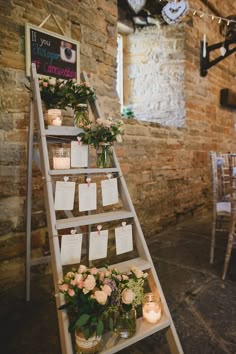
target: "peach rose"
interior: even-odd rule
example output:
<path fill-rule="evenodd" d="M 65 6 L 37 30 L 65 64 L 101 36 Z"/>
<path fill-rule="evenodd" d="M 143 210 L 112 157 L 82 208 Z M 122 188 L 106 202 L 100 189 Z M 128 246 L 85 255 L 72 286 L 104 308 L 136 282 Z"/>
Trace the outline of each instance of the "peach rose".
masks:
<path fill-rule="evenodd" d="M 98 273 L 98 269 L 95 267 L 94 267 L 90 269 L 90 273 L 93 275 L 97 274 Z"/>
<path fill-rule="evenodd" d="M 107 296 L 110 296 L 112 291 L 111 287 L 108 285 L 106 284 L 101 287 L 102 291 L 106 293 Z"/>
<path fill-rule="evenodd" d="M 138 279 L 143 277 L 144 273 L 138 268 L 134 266 L 134 267 L 131 268 L 131 270 L 135 275 Z"/>
<path fill-rule="evenodd" d="M 78 273 L 84 273 L 87 269 L 87 267 L 83 265 L 80 265 L 78 269 Z"/>
<path fill-rule="evenodd" d="M 99 304 L 104 305 L 105 305 L 105 304 L 107 300 L 107 294 L 103 291 L 95 291 L 94 297 Z"/>
<path fill-rule="evenodd" d="M 135 293 L 130 289 L 124 289 L 122 293 L 122 301 L 123 303 L 128 305 L 132 303 L 135 297 Z"/>
<path fill-rule="evenodd" d="M 89 276 L 85 279 L 84 283 L 84 287 L 83 291 L 85 295 L 87 293 L 92 290 L 93 290 L 96 284 L 96 281 L 94 276 L 92 275 L 87 275 Z"/>
<path fill-rule="evenodd" d="M 69 287 L 68 288 L 68 284 L 63 284 L 59 286 L 59 289 L 64 292 L 67 292 Z"/>
<path fill-rule="evenodd" d="M 83 278 L 82 274 L 75 274 L 75 276 L 74 280 L 76 284 L 80 282 L 80 281 L 84 279 Z"/>
<path fill-rule="evenodd" d="M 73 289 L 69 289 L 68 291 L 68 295 L 72 297 L 75 295 L 75 291 Z"/>

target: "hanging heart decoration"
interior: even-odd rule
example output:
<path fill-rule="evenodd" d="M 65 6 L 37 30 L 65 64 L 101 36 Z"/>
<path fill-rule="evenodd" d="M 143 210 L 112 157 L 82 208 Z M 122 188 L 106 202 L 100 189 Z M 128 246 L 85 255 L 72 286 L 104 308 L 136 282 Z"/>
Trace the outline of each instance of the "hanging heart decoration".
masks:
<path fill-rule="evenodd" d="M 141 9 L 145 6 L 146 2 L 146 0 L 127 0 L 127 1 L 132 9 L 136 14 L 141 11 Z"/>
<path fill-rule="evenodd" d="M 174 0 L 176 1 L 169 2 L 163 7 L 162 11 L 162 15 L 164 19 L 167 23 L 171 25 L 174 24 L 179 23 L 184 16 L 185 16 L 188 11 L 189 7 L 187 0 L 182 0 L 178 1 Z"/>

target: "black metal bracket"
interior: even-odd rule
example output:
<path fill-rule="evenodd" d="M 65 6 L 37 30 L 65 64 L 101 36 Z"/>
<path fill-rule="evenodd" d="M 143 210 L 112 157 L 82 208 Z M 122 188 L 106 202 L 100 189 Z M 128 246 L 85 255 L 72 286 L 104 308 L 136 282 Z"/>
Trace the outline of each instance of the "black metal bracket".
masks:
<path fill-rule="evenodd" d="M 203 55 L 204 53 L 204 45 L 203 41 L 201 41 L 200 54 L 200 74 L 203 78 L 204 77 L 208 74 L 208 69 L 217 64 L 232 54 L 236 51 L 236 46 L 233 48 L 229 49 L 230 44 L 236 44 L 236 38 L 233 39 L 230 39 L 208 46 L 206 42 L 205 58 Z M 210 53 L 215 50 L 220 48 L 224 47 L 226 51 L 224 55 L 221 55 L 216 58 L 212 60 L 210 60 Z"/>

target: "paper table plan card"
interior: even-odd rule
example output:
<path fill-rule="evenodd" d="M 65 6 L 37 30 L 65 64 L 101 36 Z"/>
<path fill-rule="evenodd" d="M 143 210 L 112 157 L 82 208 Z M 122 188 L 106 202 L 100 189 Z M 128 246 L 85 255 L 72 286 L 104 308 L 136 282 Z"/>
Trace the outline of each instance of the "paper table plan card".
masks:
<path fill-rule="evenodd" d="M 68 235 L 64 235 L 62 236 L 61 245 L 61 261 L 62 265 L 66 265 L 80 263 L 81 258 L 82 238 L 82 234 L 70 234 Z"/>
<path fill-rule="evenodd" d="M 109 179 L 101 181 L 102 196 L 102 200 L 103 206 L 105 206 L 118 203 L 118 193 L 117 178 L 109 178 Z"/>
<path fill-rule="evenodd" d="M 99 232 L 98 231 L 92 232 L 90 233 L 89 252 L 89 260 L 93 260 L 97 259 L 106 258 L 107 256 L 108 235 L 108 230 L 104 230 Z"/>
<path fill-rule="evenodd" d="M 128 252 L 133 250 L 133 244 L 132 229 L 132 225 L 126 225 L 128 226 L 123 226 L 115 229 L 115 233 L 116 249 L 116 253 L 117 255 Z"/>
<path fill-rule="evenodd" d="M 57 181 L 56 183 L 55 194 L 55 210 L 73 210 L 74 205 L 75 189 L 75 182 L 70 182 L 66 181 L 66 182 L 61 181 Z"/>
<path fill-rule="evenodd" d="M 83 144 L 78 141 L 72 141 L 71 144 L 71 167 L 88 167 L 88 145 Z"/>
<path fill-rule="evenodd" d="M 97 209 L 97 187 L 96 183 L 87 183 L 85 184 L 79 184 L 79 210 L 80 212 L 84 211 L 95 210 Z"/>

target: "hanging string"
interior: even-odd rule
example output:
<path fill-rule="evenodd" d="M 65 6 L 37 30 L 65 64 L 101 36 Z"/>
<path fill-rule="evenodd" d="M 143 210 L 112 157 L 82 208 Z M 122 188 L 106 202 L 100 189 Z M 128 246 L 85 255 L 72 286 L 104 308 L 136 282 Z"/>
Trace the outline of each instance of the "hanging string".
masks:
<path fill-rule="evenodd" d="M 89 236 L 91 232 L 96 232 L 97 230 L 96 228 L 95 230 L 87 232 L 81 231 L 76 231 L 77 234 L 82 234 L 84 236 L 88 235 Z M 48 236 L 50 238 L 58 237 L 61 238 L 62 236 L 66 236 L 67 234 L 60 234 L 56 235 Z M 117 228 L 122 226 L 117 226 L 115 227 L 103 229 L 109 232 L 109 231 L 113 231 Z M 134 225 L 134 223 L 130 223 L 125 225 L 127 226 L 132 225 L 130 226 Z"/>
<path fill-rule="evenodd" d="M 206 17 L 204 16 L 211 18 L 212 21 L 216 20 L 219 24 L 223 21 L 225 21 L 228 27 L 231 23 L 236 23 L 236 20 L 229 19 L 227 18 L 214 15 L 207 12 L 202 11 L 202 10 L 189 7 L 189 12 L 190 10 L 193 14 L 195 17 L 195 15 L 200 17 L 201 18 Z M 162 2 L 162 0 L 159 0 L 159 2 Z M 165 2 L 167 1 L 165 0 L 164 0 Z"/>
<path fill-rule="evenodd" d="M 225 21 L 228 27 L 231 23 L 236 23 L 236 20 L 234 20 L 223 17 L 216 16 L 212 14 L 207 13 L 209 12 L 204 12 L 204 11 L 192 8 L 189 8 L 190 12 L 191 10 L 194 16 L 199 16 L 201 18 L 205 18 L 203 17 L 210 18 L 211 18 L 212 21 L 216 21 L 215 20 L 219 23 L 217 24 L 221 24 L 222 21 Z"/>

